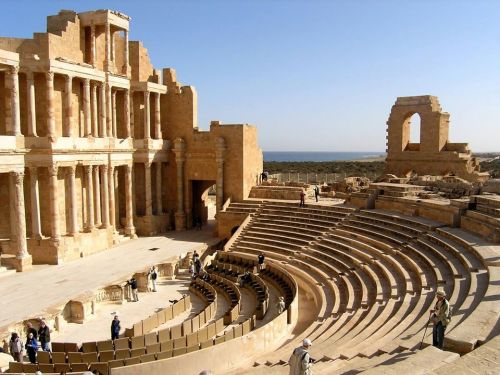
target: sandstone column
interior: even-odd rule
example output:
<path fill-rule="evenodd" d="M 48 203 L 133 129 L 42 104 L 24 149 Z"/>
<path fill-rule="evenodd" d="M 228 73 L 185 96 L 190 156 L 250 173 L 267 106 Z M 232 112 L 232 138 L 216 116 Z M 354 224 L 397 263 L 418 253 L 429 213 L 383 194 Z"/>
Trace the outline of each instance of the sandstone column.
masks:
<path fill-rule="evenodd" d="M 88 137 L 91 136 L 91 114 L 90 91 L 90 80 L 87 78 L 85 78 L 84 81 L 83 105 L 84 117 L 84 136 Z"/>
<path fill-rule="evenodd" d="M 106 92 L 107 112 L 107 120 L 106 124 L 107 128 L 107 133 L 108 137 L 113 137 L 112 130 L 113 119 L 112 98 L 112 87 L 109 83 L 107 84 L 106 85 Z"/>
<path fill-rule="evenodd" d="M 35 94 L 34 75 L 32 71 L 27 72 L 27 94 L 28 129 L 28 136 L 37 136 L 36 125 L 36 103 Z"/>
<path fill-rule="evenodd" d="M 49 167 L 48 166 L 49 180 L 50 210 L 51 236 L 54 241 L 59 241 L 61 234 L 60 235 L 59 216 L 59 212 L 58 201 L 59 197 L 58 192 L 58 169 L 57 165 L 53 165 Z"/>
<path fill-rule="evenodd" d="M 150 95 L 149 91 L 145 91 L 144 94 L 144 139 L 149 139 L 151 138 L 150 131 Z"/>
<path fill-rule="evenodd" d="M 104 138 L 108 136 L 107 130 L 106 115 L 106 108 L 107 110 L 106 101 L 106 87 L 105 82 L 102 82 L 100 88 L 100 122 L 101 134 Z"/>
<path fill-rule="evenodd" d="M 148 216 L 152 216 L 152 193 L 151 172 L 151 162 L 146 162 L 145 164 L 144 162 L 145 170 L 145 215 Z"/>
<path fill-rule="evenodd" d="M 73 129 L 72 125 L 73 117 L 72 94 L 72 82 L 73 76 L 67 75 L 65 83 L 66 83 L 65 88 L 65 112 L 64 110 L 65 116 L 65 125 L 64 123 L 65 130 L 65 134 L 69 137 L 73 137 Z"/>
<path fill-rule="evenodd" d="M 123 74 L 127 75 L 128 74 L 129 56 L 129 34 L 128 30 L 124 30 L 124 51 L 123 62 L 124 60 Z"/>
<path fill-rule="evenodd" d="M 94 227 L 94 218 L 93 195 L 93 187 L 92 168 L 91 164 L 86 166 L 84 166 L 86 178 L 86 192 L 87 198 L 86 196 L 87 216 L 86 229 L 89 233 Z"/>
<path fill-rule="evenodd" d="M 132 190 L 132 165 L 126 165 L 125 182 L 126 216 L 126 223 L 125 232 L 131 237 L 136 237 L 135 232 L 133 221 L 133 205 L 132 201 L 133 197 Z"/>
<path fill-rule="evenodd" d="M 11 66 L 9 71 L 10 81 L 10 93 L 11 97 L 10 97 L 12 128 L 10 134 L 17 136 L 21 135 L 20 109 L 19 98 L 19 80 L 18 76 L 19 68 L 17 67 Z"/>
<path fill-rule="evenodd" d="M 125 138 L 130 138 L 131 136 L 131 123 L 130 118 L 131 114 L 130 107 L 131 103 L 130 102 L 130 95 L 129 90 L 125 90 L 124 93 L 124 110 L 125 134 Z"/>
<path fill-rule="evenodd" d="M 163 163 L 160 162 L 156 163 L 156 188 L 157 208 L 157 215 L 162 215 L 163 211 L 162 206 L 162 164 Z"/>
<path fill-rule="evenodd" d="M 181 138 L 177 138 L 174 142 L 174 149 L 177 173 L 177 209 L 175 215 L 175 224 L 176 230 L 182 230 L 186 229 L 186 215 L 184 211 L 184 174 L 185 152 L 185 141 Z"/>
<path fill-rule="evenodd" d="M 117 128 L 117 115 L 116 96 L 116 90 L 114 91 L 112 91 L 112 127 L 113 137 L 117 138 L 118 137 Z"/>
<path fill-rule="evenodd" d="M 92 98 L 91 96 L 92 104 L 92 135 L 95 137 L 99 137 L 98 115 L 98 111 L 97 90 L 97 86 L 95 82 L 92 86 Z"/>
<path fill-rule="evenodd" d="M 76 170 L 76 166 L 70 166 L 67 170 L 68 184 L 70 200 L 69 207 L 69 235 L 74 236 L 79 232 L 79 226 L 77 216 L 77 209 L 76 186 L 75 182 Z"/>
<path fill-rule="evenodd" d="M 10 172 L 11 180 L 11 208 L 14 212 L 14 222 L 11 224 L 13 229 L 12 232 L 14 234 L 12 241 L 17 245 L 16 266 L 17 271 L 22 271 L 31 265 L 31 257 L 28 253 L 27 249 L 26 228 L 25 216 L 24 195 L 23 180 L 24 182 L 24 172 Z"/>
<path fill-rule="evenodd" d="M 221 210 L 224 203 L 223 201 L 224 181 L 224 163 L 226 147 L 224 138 L 220 137 L 216 141 L 216 145 L 215 149 L 216 155 L 217 173 L 216 184 L 216 214 Z"/>
<path fill-rule="evenodd" d="M 130 115 L 129 119 L 130 127 L 130 134 L 133 139 L 135 136 L 135 128 L 134 109 L 134 94 L 132 90 L 130 88 L 129 93 L 129 107 Z"/>
<path fill-rule="evenodd" d="M 154 116 L 155 123 L 155 138 L 158 139 L 162 139 L 161 125 L 161 121 L 160 100 L 160 93 L 156 93 L 154 94 L 155 100 L 155 118 Z"/>
<path fill-rule="evenodd" d="M 108 165 L 103 165 L 102 168 L 102 185 L 101 183 L 102 188 L 101 193 L 102 191 L 102 223 L 105 228 L 107 228 L 110 226 L 109 213 L 109 209 L 110 205 L 109 202 L 109 197 L 108 176 L 109 170 Z"/>
<path fill-rule="evenodd" d="M 90 50 L 91 60 L 91 64 L 95 66 L 96 64 L 96 39 L 95 26 L 92 22 L 90 29 L 91 30 L 90 39 Z"/>
<path fill-rule="evenodd" d="M 105 23 L 105 70 L 110 71 L 111 69 L 111 39 L 110 24 L 107 20 Z"/>
<path fill-rule="evenodd" d="M 47 135 L 51 142 L 55 142 L 56 132 L 55 120 L 54 97 L 54 72 L 46 72 L 46 100 L 47 122 Z"/>
<path fill-rule="evenodd" d="M 115 208 L 115 185 L 114 180 L 115 182 L 114 175 L 115 170 L 114 166 L 110 165 L 108 171 L 108 176 L 109 204 L 109 217 L 110 223 L 113 228 L 115 232 L 117 228 L 115 217 L 116 219 Z"/>
<path fill-rule="evenodd" d="M 94 166 L 93 169 L 94 177 L 93 175 L 94 191 L 94 201 L 95 221 L 95 225 L 96 227 L 100 227 L 102 223 L 101 218 L 101 207 L 100 184 L 100 170 L 99 172 L 100 166 L 98 165 Z"/>
<path fill-rule="evenodd" d="M 42 238 L 41 230 L 40 207 L 39 194 L 38 171 L 38 167 L 30 167 L 30 182 L 31 204 L 31 208 L 32 238 L 38 240 Z"/>

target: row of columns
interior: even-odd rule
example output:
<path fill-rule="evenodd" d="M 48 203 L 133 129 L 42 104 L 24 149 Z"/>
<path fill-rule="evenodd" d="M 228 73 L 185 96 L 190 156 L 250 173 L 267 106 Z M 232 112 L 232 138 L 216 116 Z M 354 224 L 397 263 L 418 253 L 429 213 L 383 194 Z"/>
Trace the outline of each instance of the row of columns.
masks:
<path fill-rule="evenodd" d="M 76 166 L 65 167 L 69 200 L 68 215 L 69 220 L 68 235 L 75 236 L 82 229 L 89 232 L 98 227 L 107 228 L 111 226 L 116 229 L 115 190 L 118 170 L 114 166 L 102 165 L 85 165 L 84 169 L 86 196 L 85 204 L 87 213 L 84 228 L 80 228 L 77 217 L 76 170 Z M 18 246 L 18 257 L 22 258 L 27 253 L 23 182 L 25 173 L 19 172 L 11 172 L 11 205 L 12 239 Z M 59 209 L 58 204 L 60 197 L 58 190 L 58 166 L 49 166 L 48 170 L 49 182 L 49 207 L 51 239 L 58 241 L 61 236 L 59 221 Z M 40 204 L 38 167 L 30 167 L 31 218 L 32 230 L 31 236 L 35 239 L 42 239 L 40 215 Z M 132 204 L 132 186 L 131 182 L 132 166 L 125 165 L 126 225 L 125 229 L 128 234 L 135 234 L 135 229 L 133 225 Z"/>
<path fill-rule="evenodd" d="M 105 70 L 114 72 L 113 65 L 114 60 L 115 62 L 115 55 L 114 40 L 113 35 L 111 32 L 111 24 L 107 21 L 104 26 L 105 26 Z M 128 30 L 124 29 L 124 39 L 123 60 L 124 62 L 121 73 L 127 75 L 128 71 L 129 49 L 129 39 Z M 91 64 L 96 65 L 96 46 L 95 29 L 96 25 L 92 24 L 91 27 Z"/>
<path fill-rule="evenodd" d="M 99 81 L 94 82 L 87 78 L 83 78 L 83 137 L 118 137 L 117 120 L 117 109 L 116 100 L 117 90 L 113 90 L 112 85 Z M 161 108 L 160 93 L 144 91 L 144 139 L 162 139 L 161 122 Z M 10 94 L 6 104 L 6 118 L 10 119 L 11 125 L 8 134 L 17 136 L 21 135 L 18 68 L 12 65 L 7 75 L 7 85 L 10 89 Z M 74 113 L 72 97 L 73 85 L 73 76 L 66 74 L 63 107 L 63 136 L 74 137 Z M 45 72 L 46 86 L 47 136 L 53 140 L 56 136 L 56 128 L 54 94 L 54 72 Z M 36 105 L 34 73 L 30 71 L 27 74 L 27 102 L 28 124 L 28 136 L 38 136 L 36 122 Z M 131 91 L 124 88 L 124 138 L 131 138 Z M 151 136 L 151 103 L 151 94 L 154 101 L 154 134 Z"/>

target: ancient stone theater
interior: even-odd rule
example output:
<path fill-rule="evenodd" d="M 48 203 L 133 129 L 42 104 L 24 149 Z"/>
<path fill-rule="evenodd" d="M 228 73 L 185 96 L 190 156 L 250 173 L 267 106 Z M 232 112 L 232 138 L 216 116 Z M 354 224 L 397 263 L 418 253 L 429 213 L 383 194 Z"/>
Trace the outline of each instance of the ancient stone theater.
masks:
<path fill-rule="evenodd" d="M 436 96 L 397 97 L 388 119 L 386 173 L 374 180 L 354 175 L 339 181 L 291 181 L 263 173 L 263 160 L 255 126 L 211 123 L 209 131 L 200 131 L 197 121 L 197 96 L 194 87 L 180 85 L 172 68 L 155 70 L 142 43 L 129 40 L 130 17 L 115 11 L 99 10 L 81 13 L 66 10 L 47 18 L 47 32 L 34 34 L 32 39 L 0 38 L 0 286 L 2 291 L 0 372 L 12 373 L 137 375 L 156 374 L 290 374 L 293 351 L 309 338 L 310 374 L 500 374 L 500 182 L 481 171 L 467 144 L 448 141 L 449 113 L 443 112 Z M 15 332 L 24 344 L 31 329 L 39 330 L 43 350 L 15 353 Z M 420 142 L 410 142 L 409 130 L 414 113 L 421 117 Z M 439 298 L 448 301 L 450 312 L 435 320 L 431 314 Z"/>

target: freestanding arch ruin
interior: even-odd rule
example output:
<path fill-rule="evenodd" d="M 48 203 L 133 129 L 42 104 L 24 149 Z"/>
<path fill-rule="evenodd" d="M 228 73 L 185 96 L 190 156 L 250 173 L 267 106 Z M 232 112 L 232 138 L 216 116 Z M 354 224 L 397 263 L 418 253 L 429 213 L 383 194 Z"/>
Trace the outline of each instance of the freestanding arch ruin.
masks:
<path fill-rule="evenodd" d="M 421 175 L 437 175 L 452 174 L 470 181 L 487 180 L 488 174 L 480 173 L 479 164 L 472 155 L 467 143 L 450 143 L 448 135 L 449 131 L 449 114 L 443 111 L 436 96 L 424 95 L 426 96 L 398 97 L 392 108 L 387 124 L 387 158 L 386 173 L 394 174 L 398 176 L 404 176 L 412 172 Z M 421 117 L 420 143 L 410 143 L 410 119 L 416 113 Z"/>

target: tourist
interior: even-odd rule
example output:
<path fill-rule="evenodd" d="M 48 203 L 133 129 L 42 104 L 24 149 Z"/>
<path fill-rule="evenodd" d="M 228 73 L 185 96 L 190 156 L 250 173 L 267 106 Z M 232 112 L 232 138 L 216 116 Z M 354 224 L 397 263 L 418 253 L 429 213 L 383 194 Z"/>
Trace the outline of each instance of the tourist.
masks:
<path fill-rule="evenodd" d="M 193 279 L 195 278 L 195 268 L 192 260 L 191 262 L 190 260 L 188 270 L 192 280 Z"/>
<path fill-rule="evenodd" d="M 115 314 L 111 324 L 111 340 L 114 340 L 119 338 L 119 336 L 121 328 L 119 319 L 117 314 Z"/>
<path fill-rule="evenodd" d="M 305 207 L 305 193 L 303 189 L 301 189 L 300 196 L 300 202 L 299 207 Z"/>
<path fill-rule="evenodd" d="M 201 260 L 198 256 L 194 262 L 195 274 L 196 275 L 197 275 L 201 272 L 202 266 Z"/>
<path fill-rule="evenodd" d="M 290 371 L 289 374 L 292 375 L 312 375 L 312 363 L 315 361 L 309 356 L 308 349 L 312 346 L 311 340 L 307 339 L 303 340 L 302 346 L 295 348 L 289 360 Z"/>
<path fill-rule="evenodd" d="M 263 253 L 264 252 L 260 252 L 260 254 L 258 256 L 259 271 L 261 271 L 263 269 L 264 265 L 265 257 Z"/>
<path fill-rule="evenodd" d="M 25 345 L 29 359 L 30 363 L 36 364 L 37 360 L 38 343 L 33 334 L 29 332 L 27 341 Z"/>
<path fill-rule="evenodd" d="M 195 263 L 200 256 L 199 255 L 196 250 L 195 250 L 193 254 L 192 259 L 193 263 Z"/>
<path fill-rule="evenodd" d="M 285 309 L 285 304 L 284 297 L 282 296 L 280 296 L 278 300 L 277 305 L 278 314 L 281 314 Z"/>
<path fill-rule="evenodd" d="M 128 282 L 129 287 L 130 286 L 132 294 L 132 298 L 133 302 L 137 302 L 139 301 L 138 296 L 138 284 L 136 279 L 134 278 L 136 277 L 132 277 Z"/>
<path fill-rule="evenodd" d="M 433 323 L 433 346 L 434 346 L 442 350 L 444 342 L 444 335 L 446 327 L 450 320 L 450 308 L 449 303 L 446 298 L 446 294 L 443 289 L 436 292 L 436 297 L 437 301 L 433 310 L 430 310 L 431 316 L 431 320 Z"/>
<path fill-rule="evenodd" d="M 17 333 L 13 332 L 11 335 L 11 338 L 9 344 L 9 349 L 10 353 L 15 360 L 15 361 L 19 362 L 23 362 L 23 358 L 24 346 L 20 338 Z"/>
<path fill-rule="evenodd" d="M 153 292 L 157 292 L 156 284 L 158 275 L 157 272 L 156 267 L 154 266 L 150 269 L 149 274 L 150 279 L 151 277 L 152 286 L 152 290 Z"/>
<path fill-rule="evenodd" d="M 250 271 L 248 270 L 246 270 L 243 274 L 239 276 L 239 283 L 240 287 L 244 287 L 245 284 L 250 283 L 251 283 L 252 279 L 252 275 Z"/>
<path fill-rule="evenodd" d="M 314 190 L 315 198 L 316 202 L 318 202 L 320 193 L 320 190 L 318 186 L 316 185 L 315 184 Z"/>
<path fill-rule="evenodd" d="M 38 338 L 38 334 L 37 330 L 33 327 L 32 323 L 28 321 L 26 324 L 26 337 L 28 337 L 28 334 L 31 333 L 32 333 L 34 338 L 36 339 Z"/>
<path fill-rule="evenodd" d="M 41 346 L 42 350 L 47 352 L 51 352 L 50 331 L 49 327 L 47 326 L 45 321 L 41 320 L 40 328 L 38 331 L 38 336 Z"/>

